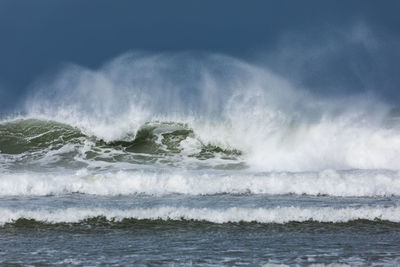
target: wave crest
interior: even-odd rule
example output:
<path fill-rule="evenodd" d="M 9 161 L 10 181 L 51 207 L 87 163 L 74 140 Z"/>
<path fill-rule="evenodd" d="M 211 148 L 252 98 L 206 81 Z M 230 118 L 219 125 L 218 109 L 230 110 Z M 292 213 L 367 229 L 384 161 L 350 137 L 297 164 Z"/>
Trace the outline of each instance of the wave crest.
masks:
<path fill-rule="evenodd" d="M 33 220 L 50 224 L 59 223 L 77 223 L 97 217 L 102 217 L 109 221 L 119 222 L 125 219 L 175 221 L 188 221 L 188 220 L 209 222 L 214 223 L 237 223 L 241 222 L 250 223 L 261 223 L 266 224 L 271 223 L 282 224 L 292 222 L 305 222 L 310 221 L 332 223 L 344 223 L 359 220 L 378 220 L 400 223 L 400 208 L 396 207 L 373 207 L 343 208 L 337 209 L 328 207 L 318 208 L 280 207 L 270 209 L 266 208 L 244 208 L 234 207 L 221 210 L 205 208 L 197 209 L 198 208 L 171 207 L 148 208 L 142 208 L 125 210 L 111 209 L 100 209 L 70 208 L 50 211 L 42 210 L 16 210 L 0 208 L 0 225 L 16 222 L 21 219 Z"/>
<path fill-rule="evenodd" d="M 239 173 L 225 173 L 195 172 L 191 171 L 181 172 L 124 171 L 91 174 L 87 171 L 83 170 L 70 175 L 66 174 L 38 174 L 34 173 L 18 174 L 2 174 L 0 181 L 0 196 L 13 195 L 53 195 L 77 193 L 100 195 L 118 195 L 141 194 L 154 195 L 177 194 L 202 195 L 225 194 L 294 194 L 371 197 L 380 196 L 400 196 L 400 175 L 396 172 L 372 171 L 358 171 L 338 172 L 330 170 L 314 173 Z"/>

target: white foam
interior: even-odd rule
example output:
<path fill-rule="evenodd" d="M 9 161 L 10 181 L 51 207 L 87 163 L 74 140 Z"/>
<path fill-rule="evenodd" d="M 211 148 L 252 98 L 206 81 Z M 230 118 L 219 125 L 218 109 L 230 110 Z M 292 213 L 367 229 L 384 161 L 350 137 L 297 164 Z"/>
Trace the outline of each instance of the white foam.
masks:
<path fill-rule="evenodd" d="M 22 173 L 18 174 L 0 173 L 0 196 L 11 195 L 38 195 L 63 194 L 76 192 L 85 194 L 110 195 L 142 194 L 159 195 L 175 193 L 195 195 L 216 194 L 226 193 L 231 194 L 297 194 L 343 196 L 400 196 L 400 176 L 399 172 L 369 171 L 335 172 L 331 170 L 309 173 L 272 173 L 258 174 L 234 172 L 229 173 L 184 171 L 177 172 L 129 171 L 123 171 L 92 174 L 86 168 L 71 174 Z"/>
<path fill-rule="evenodd" d="M 155 220 L 159 219 L 164 220 L 185 220 L 206 221 L 214 223 L 243 222 L 274 223 L 282 224 L 294 221 L 299 222 L 310 221 L 339 223 L 361 219 L 366 220 L 385 220 L 393 222 L 400 222 L 400 207 L 373 207 L 345 208 L 337 209 L 328 207 L 316 208 L 280 207 L 268 209 L 269 208 L 245 208 L 235 207 L 224 209 L 196 208 L 174 207 L 166 207 L 129 209 L 125 210 L 119 209 L 85 208 L 70 208 L 54 210 L 32 210 L 0 208 L 0 225 L 12 222 L 21 218 L 30 219 L 50 223 L 72 223 L 99 216 L 103 216 L 110 220 L 120 221 L 127 218 L 143 220 L 144 219 Z"/>

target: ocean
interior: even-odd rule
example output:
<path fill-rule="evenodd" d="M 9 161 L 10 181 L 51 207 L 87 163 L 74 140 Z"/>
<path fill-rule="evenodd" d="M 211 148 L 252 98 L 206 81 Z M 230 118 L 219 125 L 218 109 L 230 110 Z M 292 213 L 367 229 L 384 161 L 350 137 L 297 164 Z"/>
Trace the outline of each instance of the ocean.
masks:
<path fill-rule="evenodd" d="M 264 68 L 222 55 L 155 54 L 131 53 L 116 58 L 96 71 L 73 65 L 66 66 L 60 73 L 37 83 L 26 98 L 25 108 L 22 113 L 2 115 L 0 121 L 0 265 L 15 265 L 138 266 L 143 265 L 250 266 L 383 266 L 398 266 L 400 262 L 400 128 L 398 110 L 372 95 L 319 96 L 295 85 Z"/>

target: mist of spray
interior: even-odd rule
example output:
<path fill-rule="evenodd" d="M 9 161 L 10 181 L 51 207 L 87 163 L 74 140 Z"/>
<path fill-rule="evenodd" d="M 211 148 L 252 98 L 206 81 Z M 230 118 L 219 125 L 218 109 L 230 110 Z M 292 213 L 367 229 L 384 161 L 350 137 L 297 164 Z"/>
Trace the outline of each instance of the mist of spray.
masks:
<path fill-rule="evenodd" d="M 141 53 L 129 53 L 116 58 L 96 71 L 73 65 L 68 66 L 55 77 L 39 84 L 25 105 L 30 117 L 55 120 L 78 127 L 87 134 L 109 141 L 132 138 L 145 122 L 156 121 L 182 122 L 188 124 L 203 143 L 241 150 L 248 165 L 257 170 L 281 170 L 298 171 L 327 169 L 376 168 L 397 169 L 400 158 L 400 133 L 398 129 L 385 125 L 389 107 L 369 95 L 359 95 L 331 98 L 318 97 L 304 89 L 294 87 L 289 81 L 272 73 L 268 68 L 256 66 L 227 56 L 203 53 L 156 54 Z"/>

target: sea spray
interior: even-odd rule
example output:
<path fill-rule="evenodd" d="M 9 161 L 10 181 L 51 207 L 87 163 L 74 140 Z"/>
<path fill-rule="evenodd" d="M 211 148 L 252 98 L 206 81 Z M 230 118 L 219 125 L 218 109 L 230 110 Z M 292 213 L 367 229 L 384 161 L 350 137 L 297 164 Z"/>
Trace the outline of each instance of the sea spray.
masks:
<path fill-rule="evenodd" d="M 230 150 L 239 150 L 247 166 L 257 171 L 303 171 L 331 169 L 397 169 L 400 158 L 400 131 L 397 123 L 388 124 L 391 114 L 390 107 L 370 95 L 358 95 L 326 99 L 312 94 L 304 89 L 296 87 L 267 69 L 222 55 L 181 53 L 175 54 L 160 54 L 130 53 L 118 57 L 96 71 L 77 66 L 68 66 L 49 82 L 37 83 L 30 98 L 26 102 L 27 117 L 60 122 L 79 128 L 84 134 L 109 142 L 121 140 L 130 141 L 145 124 L 154 122 L 183 123 L 193 130 L 193 136 L 203 144 Z"/>

